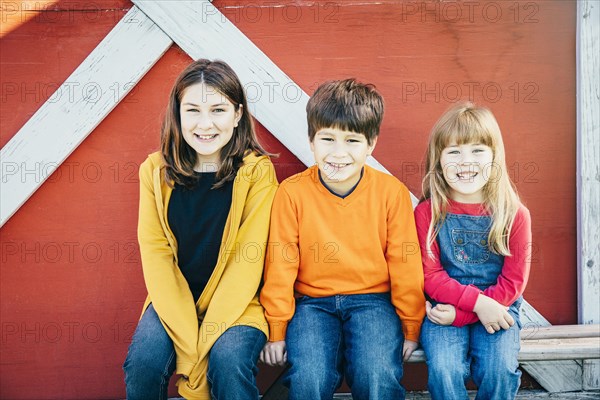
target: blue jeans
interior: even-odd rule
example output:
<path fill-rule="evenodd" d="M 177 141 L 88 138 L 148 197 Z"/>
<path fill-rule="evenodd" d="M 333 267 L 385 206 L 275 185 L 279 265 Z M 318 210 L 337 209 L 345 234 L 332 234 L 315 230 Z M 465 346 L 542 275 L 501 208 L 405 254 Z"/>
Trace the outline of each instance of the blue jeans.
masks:
<path fill-rule="evenodd" d="M 404 338 L 400 321 L 391 302 L 388 293 L 374 294 L 338 295 L 321 298 L 304 297 L 297 299 L 295 313 L 288 326 L 286 340 L 288 359 L 290 366 L 285 381 L 290 390 L 289 400 L 323 400 L 332 399 L 335 391 L 341 384 L 344 372 L 354 400 L 370 399 L 379 400 L 404 399 L 405 392 L 400 383 L 403 374 L 402 353 Z"/>
<path fill-rule="evenodd" d="M 427 358 L 428 374 L 428 388 L 433 400 L 469 400 L 465 384 L 470 376 L 478 388 L 476 399 L 487 400 L 499 399 L 506 400 L 514 399 L 519 388 L 521 373 L 518 369 L 518 355 L 520 348 L 520 323 L 516 314 L 510 312 L 516 322 L 510 329 L 488 334 L 480 322 L 462 327 L 445 326 L 437 325 L 425 318 L 421 331 L 421 342 Z"/>
<path fill-rule="evenodd" d="M 161 323 L 151 304 L 146 310 L 135 331 L 124 365 L 127 400 L 167 399 L 168 382 L 175 369 L 176 359 L 173 343 Z M 260 330 L 247 326 L 234 326 L 221 335 L 212 348 L 209 356 L 208 379 L 213 399 L 221 400 L 258 399 L 259 393 L 255 379 L 257 371 L 257 360 L 260 352 L 266 341 L 266 337 Z"/>

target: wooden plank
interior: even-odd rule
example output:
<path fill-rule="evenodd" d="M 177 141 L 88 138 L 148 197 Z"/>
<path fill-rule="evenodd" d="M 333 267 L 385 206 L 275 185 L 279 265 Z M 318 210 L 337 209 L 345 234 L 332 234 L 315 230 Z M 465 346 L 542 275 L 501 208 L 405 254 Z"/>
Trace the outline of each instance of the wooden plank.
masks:
<path fill-rule="evenodd" d="M 522 390 L 517 393 L 515 400 L 530 400 L 551 399 L 558 400 L 556 399 L 565 400 L 598 400 L 598 394 L 594 392 L 582 393 L 564 393 L 559 396 L 540 390 Z M 412 392 L 408 391 L 405 400 L 431 400 L 431 395 L 427 392 Z M 333 398 L 335 400 L 353 400 L 351 393 L 336 393 Z M 473 390 L 468 390 L 468 399 L 472 400 L 476 399 L 477 391 Z M 281 399 L 279 400 L 287 399 L 287 397 L 283 397 L 279 398 L 271 398 L 271 400 L 276 399 Z M 184 400 L 182 399 L 169 399 L 172 400 Z"/>
<path fill-rule="evenodd" d="M 600 8 L 597 1 L 584 0 L 577 3 L 577 166 L 577 208 L 578 242 L 578 288 L 579 322 L 583 324 L 600 323 L 600 241 L 600 181 L 598 177 L 600 169 L 600 99 L 598 95 L 600 91 Z M 600 390 L 600 360 L 584 361 L 583 368 L 583 390 Z"/>
<path fill-rule="evenodd" d="M 583 360 L 583 381 L 582 385 L 584 390 L 597 390 L 600 386 L 600 360 Z"/>
<path fill-rule="evenodd" d="M 578 237 L 579 301 L 579 318 L 581 324 L 600 323 L 600 242 L 600 180 L 598 176 L 600 169 L 600 99 L 598 94 L 600 90 L 600 8 L 596 1 L 586 0 L 578 2 L 577 75 L 577 129 L 578 175 L 577 179 L 578 209 Z"/>
<path fill-rule="evenodd" d="M 600 350 L 598 338 L 571 338 L 568 339 L 523 340 L 521 343 L 521 349 L 519 355 L 519 362 L 555 360 L 572 360 L 595 359 L 600 359 Z M 426 359 L 423 349 L 416 350 L 408 361 L 410 363 L 426 362 Z"/>
<path fill-rule="evenodd" d="M 521 343 L 522 348 L 519 354 L 519 361 L 564 360 L 600 359 L 600 342 L 598 338 L 571 338 L 569 339 L 554 339 L 532 340 L 526 340 Z"/>
<path fill-rule="evenodd" d="M 137 8 L 133 7 L 88 57 L 0 151 L 2 163 L 2 190 L 0 196 L 0 226 L 2 226 L 111 111 L 145 74 L 172 44 L 170 38 Z M 118 95 L 112 90 L 115 86 L 121 88 Z"/>
<path fill-rule="evenodd" d="M 314 164 L 314 159 L 307 138 L 308 129 L 305 111 L 309 96 L 248 38 L 215 7 L 208 1 L 151 2 L 135 0 L 133 2 L 170 36 L 180 47 L 194 59 L 205 58 L 224 60 L 236 71 L 248 94 L 250 111 L 257 120 L 307 166 Z M 374 158 L 370 156 L 366 163 L 377 169 L 389 173 L 389 171 Z M 411 194 L 414 206 L 418 200 Z"/>
<path fill-rule="evenodd" d="M 550 392 L 565 392 L 582 390 L 582 372 L 581 363 L 573 360 L 566 360 L 562 361 L 540 361 L 522 362 L 521 367 L 526 371 L 545 389 Z M 552 325 L 526 301 L 524 301 L 521 308 L 521 322 L 525 331 L 530 331 Z"/>
<path fill-rule="evenodd" d="M 595 338 L 600 337 L 600 324 L 591 324 L 589 325 L 561 325 L 541 327 L 533 327 L 530 329 L 524 329 L 520 331 L 521 340 L 559 339 L 566 338 L 564 339 L 573 338 Z"/>

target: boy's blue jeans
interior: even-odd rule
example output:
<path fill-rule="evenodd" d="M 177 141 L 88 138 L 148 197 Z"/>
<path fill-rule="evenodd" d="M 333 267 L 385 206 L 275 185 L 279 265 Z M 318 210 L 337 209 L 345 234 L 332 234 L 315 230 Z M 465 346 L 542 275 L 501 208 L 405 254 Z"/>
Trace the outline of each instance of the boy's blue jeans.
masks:
<path fill-rule="evenodd" d="M 144 313 L 134 333 L 124 365 L 127 400 L 167 399 L 167 393 L 169 380 L 175 369 L 175 353 L 172 341 L 166 332 L 151 304 Z M 266 337 L 260 330 L 247 326 L 233 326 L 221 335 L 212 348 L 209 356 L 208 377 L 212 398 L 218 400 L 259 399 L 255 378 L 257 371 L 257 359 L 266 341 Z"/>
<path fill-rule="evenodd" d="M 434 400 L 469 400 L 465 384 L 470 376 L 478 388 L 476 399 L 498 399 L 509 400 L 515 398 L 520 384 L 521 373 L 518 369 L 517 357 L 520 349 L 520 341 L 518 315 L 511 313 L 516 322 L 510 329 L 497 332 L 493 334 L 487 333 L 483 325 L 479 322 L 462 327 L 444 326 L 438 325 L 425 318 L 421 331 L 421 342 L 427 358 L 428 374 L 428 390 Z"/>
<path fill-rule="evenodd" d="M 339 295 L 321 298 L 302 297 L 296 300 L 295 313 L 287 328 L 286 344 L 290 368 L 285 380 L 290 390 L 289 400 L 325 400 L 332 399 L 335 391 L 341 384 L 344 372 L 354 400 L 372 399 L 372 400 L 404 399 L 406 393 L 400 383 L 403 374 L 402 353 L 404 338 L 400 321 L 391 302 L 389 293 L 373 294 Z"/>

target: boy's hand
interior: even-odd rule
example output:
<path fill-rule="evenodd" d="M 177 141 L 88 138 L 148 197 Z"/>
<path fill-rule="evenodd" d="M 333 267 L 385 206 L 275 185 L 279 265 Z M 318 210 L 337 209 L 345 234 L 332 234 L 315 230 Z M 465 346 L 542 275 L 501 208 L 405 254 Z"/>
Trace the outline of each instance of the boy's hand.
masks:
<path fill-rule="evenodd" d="M 426 303 L 426 311 L 428 319 L 432 322 L 439 325 L 451 325 L 454 321 L 456 317 L 456 310 L 454 306 L 449 304 L 437 304 L 434 308 L 428 300 Z"/>
<path fill-rule="evenodd" d="M 404 362 L 408 360 L 412 354 L 418 347 L 418 343 L 410 340 L 406 340 L 404 341 L 403 350 L 403 360 Z"/>
<path fill-rule="evenodd" d="M 287 354 L 285 341 L 278 341 L 274 342 L 267 342 L 263 348 L 261 352 L 259 357 L 260 361 L 268 365 L 273 366 L 284 366 L 287 361 Z"/>
<path fill-rule="evenodd" d="M 479 295 L 473 310 L 476 314 L 488 333 L 492 334 L 503 329 L 509 329 L 515 322 L 513 318 L 508 312 L 508 308 L 489 297 L 479 293 Z"/>

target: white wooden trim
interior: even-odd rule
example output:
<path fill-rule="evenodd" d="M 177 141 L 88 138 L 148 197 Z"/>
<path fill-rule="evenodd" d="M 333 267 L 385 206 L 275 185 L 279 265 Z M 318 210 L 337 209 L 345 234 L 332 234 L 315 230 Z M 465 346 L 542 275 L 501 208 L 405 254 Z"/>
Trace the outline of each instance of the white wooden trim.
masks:
<path fill-rule="evenodd" d="M 581 0 L 577 2 L 577 158 L 577 211 L 578 233 L 578 304 L 579 322 L 583 324 L 600 323 L 600 180 L 598 176 L 600 172 L 600 5 L 597 1 Z M 585 360 L 583 364 L 583 390 L 600 390 L 600 360 Z"/>
<path fill-rule="evenodd" d="M 600 5 L 597 1 L 584 0 L 578 1 L 577 52 L 577 145 L 578 243 L 579 291 L 579 322 L 583 324 L 600 323 L 600 252 L 600 83 Z"/>
<path fill-rule="evenodd" d="M 215 7 L 208 0 L 167 2 L 156 2 L 133 0 L 133 2 L 170 36 L 180 47 L 194 59 L 203 58 L 220 59 L 228 63 L 238 75 L 248 94 L 250 110 L 254 117 L 301 161 L 307 166 L 314 164 L 314 159 L 308 143 L 307 135 L 308 129 L 305 111 L 309 96 L 248 38 Z M 371 156 L 366 163 L 382 171 L 389 173 L 387 169 Z M 414 205 L 418 199 L 411 195 Z"/>
<path fill-rule="evenodd" d="M 172 44 L 171 39 L 136 7 L 133 7 L 83 62 L 2 149 L 0 153 L 1 166 L 0 227 L 8 220 L 110 112 L 156 62 Z"/>

